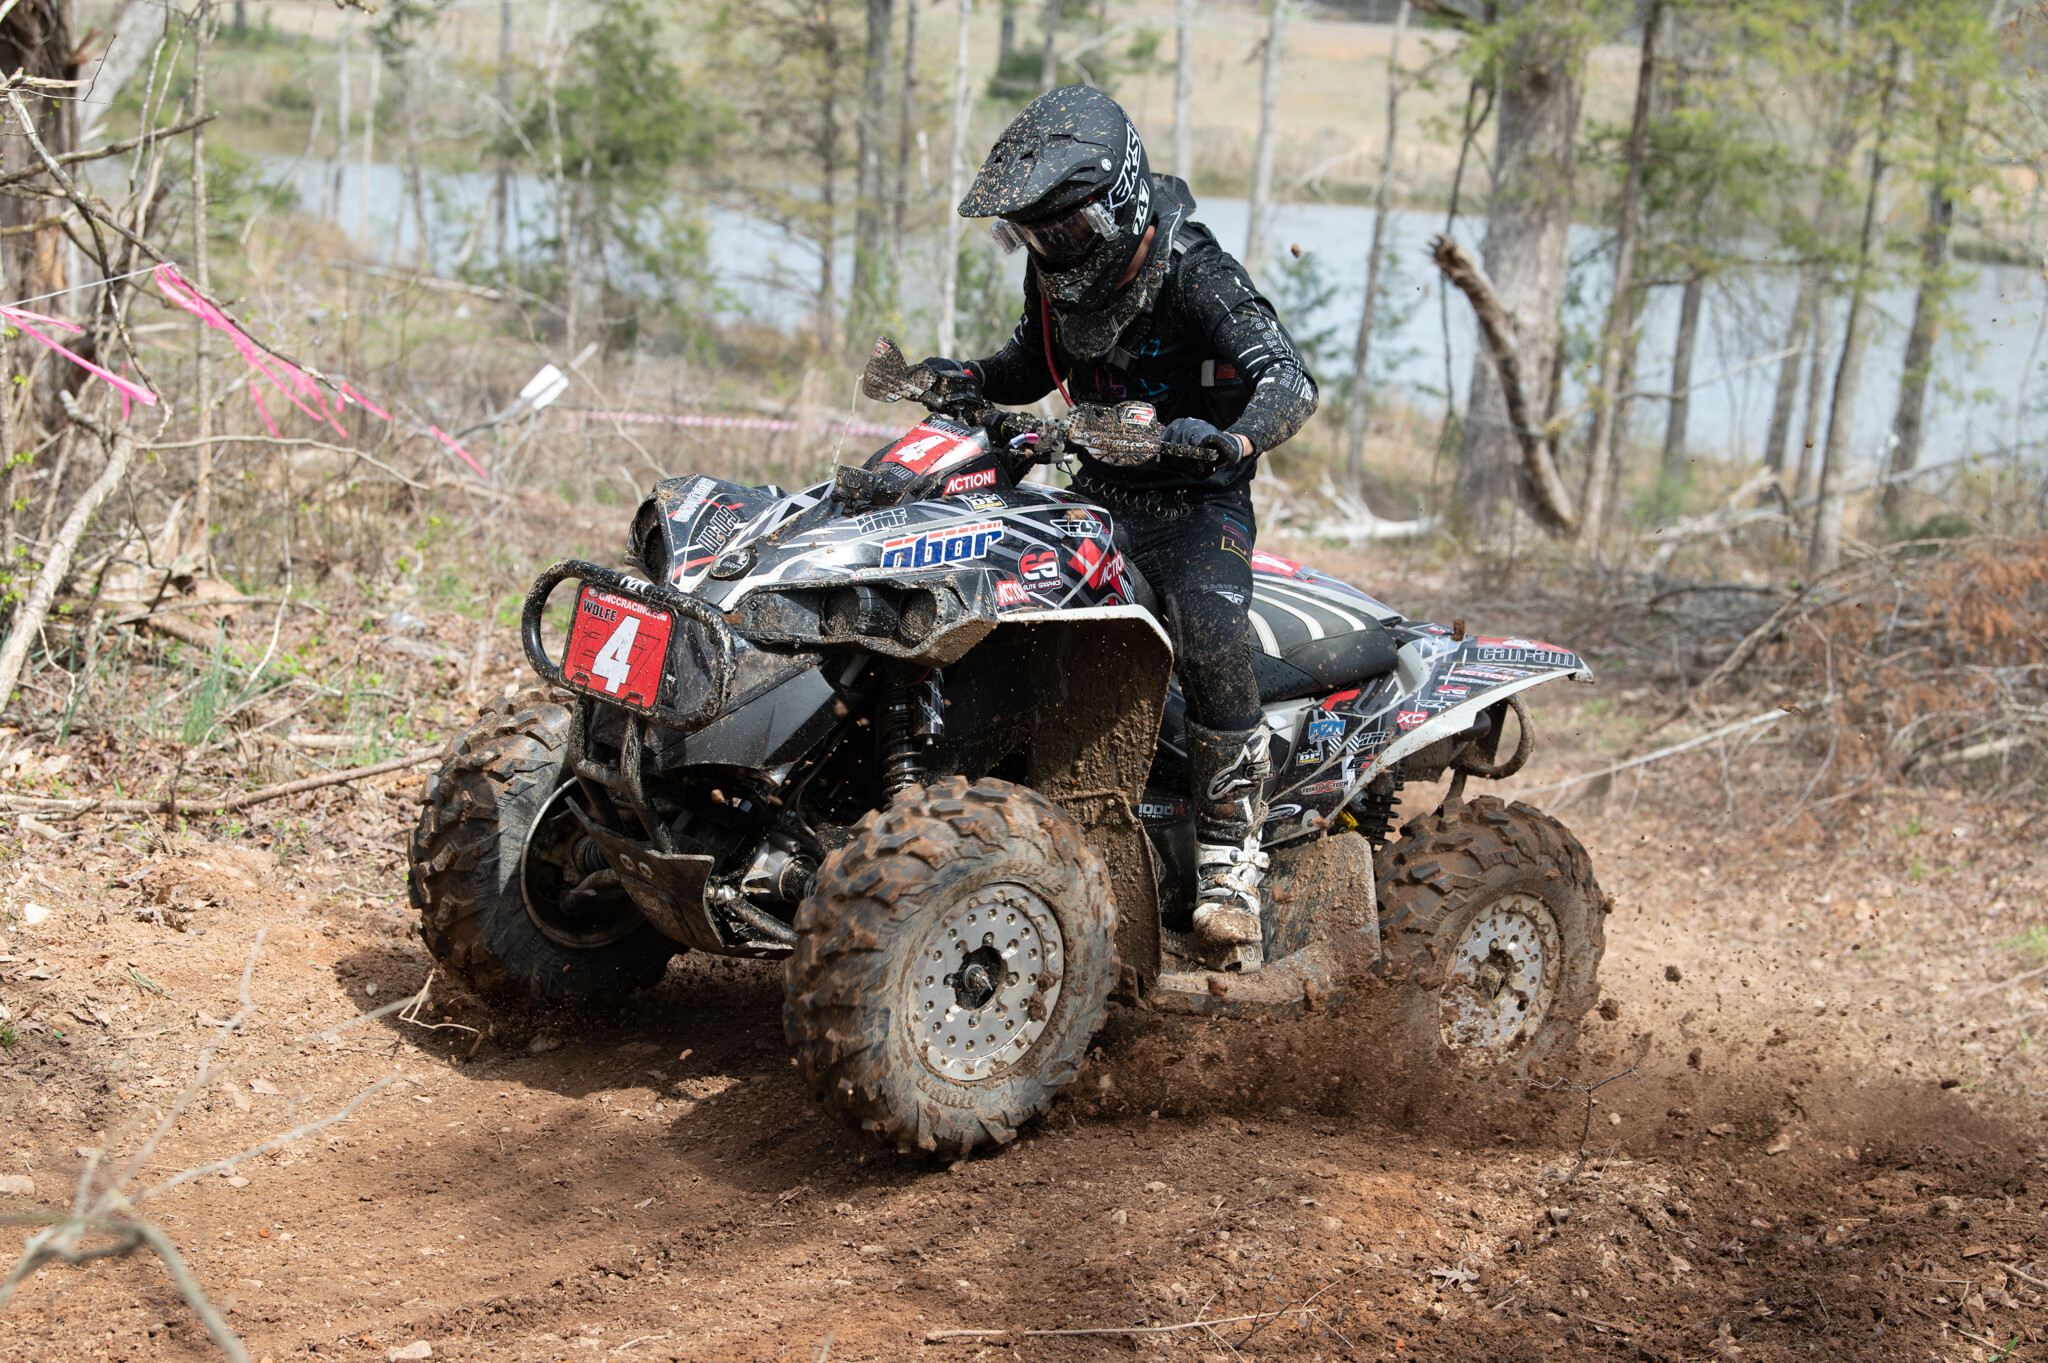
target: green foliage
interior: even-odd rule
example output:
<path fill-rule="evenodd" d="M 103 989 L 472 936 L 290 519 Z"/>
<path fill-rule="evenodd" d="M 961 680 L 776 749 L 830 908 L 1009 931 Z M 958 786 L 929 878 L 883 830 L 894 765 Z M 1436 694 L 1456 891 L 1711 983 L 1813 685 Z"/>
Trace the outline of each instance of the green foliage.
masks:
<path fill-rule="evenodd" d="M 959 254 L 955 313 L 956 347 L 962 355 L 975 356 L 991 354 L 1003 344 L 1015 328 L 1023 309 L 1023 295 L 1004 267 L 1004 257 L 984 235 L 970 230 L 962 242 Z"/>
<path fill-rule="evenodd" d="M 567 286 L 566 267 L 597 275 L 611 345 L 629 344 L 638 331 L 638 305 L 649 301 L 681 318 L 699 318 L 716 302 L 704 223 L 680 192 L 679 171 L 709 166 L 729 125 L 716 105 L 698 96 L 669 54 L 669 34 L 642 0 L 601 0 L 592 23 L 576 35 L 558 81 L 528 107 L 518 126 L 498 136 L 489 151 L 524 164 L 548 178 L 555 201 L 549 220 L 557 229 L 543 244 L 549 256 L 526 282 L 559 291 Z"/>
<path fill-rule="evenodd" d="M 1999 942 L 2000 949 L 2020 952 L 2035 960 L 2048 961 L 2048 926 L 2036 925 L 2018 935 Z"/>

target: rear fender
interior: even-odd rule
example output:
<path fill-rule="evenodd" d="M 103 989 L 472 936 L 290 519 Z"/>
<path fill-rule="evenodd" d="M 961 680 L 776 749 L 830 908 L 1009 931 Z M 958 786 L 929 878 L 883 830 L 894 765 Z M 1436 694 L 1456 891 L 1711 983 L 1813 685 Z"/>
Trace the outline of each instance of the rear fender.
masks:
<path fill-rule="evenodd" d="M 1434 626 L 1423 626 L 1401 647 L 1396 672 L 1376 682 L 1328 698 L 1303 716 L 1292 759 L 1279 764 L 1264 840 L 1270 845 L 1317 833 L 1378 774 L 1395 770 L 1406 760 L 1475 728 L 1485 711 L 1530 688 L 1566 677 L 1591 683 L 1593 672 L 1577 654 L 1538 641 L 1494 638 L 1456 640 Z"/>
<path fill-rule="evenodd" d="M 1595 680 L 1591 668 L 1575 653 L 1533 640 L 1484 637 L 1455 640 L 1426 634 L 1402 645 L 1396 676 L 1401 685 L 1390 716 L 1394 736 L 1372 762 L 1370 772 L 1382 771 L 1435 743 L 1471 730 L 1486 710 L 1513 695 L 1548 682 L 1569 678 L 1590 684 Z"/>

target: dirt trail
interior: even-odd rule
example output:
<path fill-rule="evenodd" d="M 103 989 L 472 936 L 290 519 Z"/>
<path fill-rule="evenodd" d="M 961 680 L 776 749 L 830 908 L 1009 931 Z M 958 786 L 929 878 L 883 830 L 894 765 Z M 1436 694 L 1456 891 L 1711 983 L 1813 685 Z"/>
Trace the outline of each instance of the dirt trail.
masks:
<path fill-rule="evenodd" d="M 21 1034 L 0 1072 L 0 1173 L 31 1177 L 39 1198 L 64 1198 L 86 1147 L 161 1106 L 190 1073 L 209 1018 L 227 1017 L 255 930 L 267 929 L 251 990 L 259 1011 L 227 1051 L 268 1059 L 202 1099 L 150 1167 L 166 1174 L 332 1108 L 383 1075 L 398 1078 L 345 1124 L 152 1203 L 256 1358 L 376 1358 L 418 1339 L 448 1359 L 1086 1359 L 1122 1356 L 1336 1358 L 1940 1359 L 2042 1356 L 2048 1189 L 2034 1030 L 2048 1014 L 2042 975 L 2018 979 L 2037 959 L 2001 946 L 2044 922 L 2044 869 L 2023 811 L 1901 793 L 1779 830 L 1730 800 L 1745 778 L 1707 756 L 1563 809 L 1614 897 L 1603 993 L 1565 1081 L 1613 1075 L 1652 1032 L 1640 1071 L 1597 1092 L 1584 1178 L 1568 1185 L 1588 1105 L 1584 1093 L 1415 1076 L 1374 1040 L 1370 998 L 1286 1030 L 1117 1013 L 1076 1089 L 1010 1149 L 949 1166 L 882 1155 L 825 1121 L 798 1086 L 781 1035 L 776 969 L 687 958 L 625 1014 L 473 1038 L 384 1020 L 334 1042 L 277 1048 L 419 987 L 429 966 L 411 929 L 398 857 L 415 777 L 301 799 L 297 841 L 260 829 L 180 837 L 149 851 L 136 831 L 4 847 L 0 995 Z M 153 1261 L 41 1269 L 0 1320 L 0 1357 L 37 1361 L 217 1358 Z M 1540 717 L 1552 744 L 1524 786 L 1597 765 L 1601 717 L 1562 709 Z M 1275 1318 L 1136 1336 L 1019 1334 L 1240 1317 L 1286 1309 Z"/>

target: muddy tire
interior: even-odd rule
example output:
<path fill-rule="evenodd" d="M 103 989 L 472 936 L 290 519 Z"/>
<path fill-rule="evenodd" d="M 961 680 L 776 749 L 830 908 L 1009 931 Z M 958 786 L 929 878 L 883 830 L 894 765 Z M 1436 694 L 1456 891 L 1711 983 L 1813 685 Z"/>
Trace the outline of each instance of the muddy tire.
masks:
<path fill-rule="evenodd" d="M 570 850 L 574 842 L 563 783 L 571 718 L 565 706 L 537 689 L 485 712 L 471 729 L 452 742 L 438 773 L 429 778 L 410 850 L 409 898 L 420 913 L 423 940 L 437 961 L 477 994 L 498 1003 L 541 1005 L 611 1002 L 658 981 L 680 947 L 647 924 L 618 890 L 588 893 L 571 902 L 587 906 L 580 914 L 563 912 L 564 893 L 580 878 Z"/>
<path fill-rule="evenodd" d="M 1596 1003 L 1608 900 L 1595 882 L 1588 853 L 1560 823 L 1528 805 L 1482 797 L 1411 820 L 1376 865 L 1382 946 L 1381 971 L 1398 987 L 1406 1043 L 1419 1055 L 1459 1067 L 1527 1074 L 1568 1047 L 1584 1014 Z"/>
<path fill-rule="evenodd" d="M 785 966 L 784 1025 L 803 1077 L 826 1109 L 878 1142 L 899 1149 L 964 1154 L 978 1145 L 1007 1143 L 1077 1076 L 1117 975 L 1116 912 L 1107 868 L 1074 821 L 1033 791 L 1003 781 L 953 778 L 907 794 L 861 821 L 851 842 L 828 859 L 794 921 L 800 940 Z"/>

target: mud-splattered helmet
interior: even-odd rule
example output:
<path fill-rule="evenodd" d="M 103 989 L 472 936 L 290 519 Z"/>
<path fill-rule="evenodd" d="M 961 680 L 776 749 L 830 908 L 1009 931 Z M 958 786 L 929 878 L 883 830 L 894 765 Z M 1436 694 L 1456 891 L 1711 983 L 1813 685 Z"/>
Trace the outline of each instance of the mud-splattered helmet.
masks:
<path fill-rule="evenodd" d="M 1023 246 L 1032 252 L 1042 286 L 1053 299 L 1069 307 L 1093 312 L 1109 304 L 1152 219 L 1152 178 L 1144 147 L 1135 127 L 1117 102 L 1091 86 L 1057 88 L 1034 99 L 1001 134 L 957 211 L 965 218 L 996 218 L 991 231 L 1008 252 Z"/>

